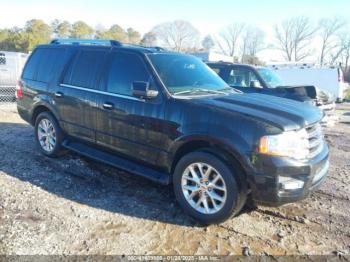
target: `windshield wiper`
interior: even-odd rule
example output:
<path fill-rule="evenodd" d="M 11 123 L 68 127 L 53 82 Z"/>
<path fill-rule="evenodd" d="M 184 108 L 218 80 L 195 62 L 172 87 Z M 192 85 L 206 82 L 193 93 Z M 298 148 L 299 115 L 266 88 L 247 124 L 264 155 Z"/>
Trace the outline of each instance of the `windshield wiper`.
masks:
<path fill-rule="evenodd" d="M 178 92 L 175 92 L 174 95 L 188 94 L 200 92 L 204 92 L 216 94 L 228 94 L 225 92 L 217 90 L 213 90 L 207 89 L 196 88 L 196 89 L 187 90 Z"/>

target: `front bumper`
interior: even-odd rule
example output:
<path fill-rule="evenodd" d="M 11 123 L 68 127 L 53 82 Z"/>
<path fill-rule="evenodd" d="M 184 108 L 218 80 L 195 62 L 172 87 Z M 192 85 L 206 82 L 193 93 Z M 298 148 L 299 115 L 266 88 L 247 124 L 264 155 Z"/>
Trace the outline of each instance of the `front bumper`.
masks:
<path fill-rule="evenodd" d="M 277 206 L 297 201 L 303 199 L 318 188 L 322 183 L 327 175 L 329 164 L 329 153 L 328 146 L 325 144 L 321 152 L 317 156 L 312 159 L 305 161 L 291 160 L 293 159 L 279 157 L 259 156 L 255 164 L 257 172 L 250 177 L 250 184 L 252 196 L 256 203 L 266 205 L 273 206 Z M 294 178 L 304 182 L 302 188 L 298 189 L 284 189 L 279 182 L 279 176 Z"/>

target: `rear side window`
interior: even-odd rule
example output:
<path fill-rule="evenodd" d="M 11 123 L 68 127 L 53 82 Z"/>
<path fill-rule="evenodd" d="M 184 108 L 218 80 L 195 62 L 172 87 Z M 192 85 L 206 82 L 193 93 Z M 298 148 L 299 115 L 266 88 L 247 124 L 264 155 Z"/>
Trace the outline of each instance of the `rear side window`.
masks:
<path fill-rule="evenodd" d="M 150 75 L 147 70 L 143 61 L 139 56 L 135 54 L 125 53 L 113 53 L 111 59 L 111 64 L 107 79 L 107 91 L 113 93 L 130 96 L 132 95 L 132 83 L 135 81 L 141 81 L 148 82 L 150 79 Z"/>
<path fill-rule="evenodd" d="M 6 65 L 6 57 L 4 53 L 0 53 L 0 65 Z"/>
<path fill-rule="evenodd" d="M 32 80 L 48 83 L 54 74 L 57 67 L 62 64 L 63 59 L 65 50 L 63 49 L 43 48 L 35 50 L 28 62 L 23 73 L 23 78 L 27 79 Z"/>
<path fill-rule="evenodd" d="M 90 88 L 94 88 L 94 82 L 99 71 L 103 65 L 104 58 L 105 54 L 105 51 L 95 50 L 83 50 L 78 52 L 78 53 L 70 64 L 63 79 L 63 84 L 67 84 L 80 87 Z"/>

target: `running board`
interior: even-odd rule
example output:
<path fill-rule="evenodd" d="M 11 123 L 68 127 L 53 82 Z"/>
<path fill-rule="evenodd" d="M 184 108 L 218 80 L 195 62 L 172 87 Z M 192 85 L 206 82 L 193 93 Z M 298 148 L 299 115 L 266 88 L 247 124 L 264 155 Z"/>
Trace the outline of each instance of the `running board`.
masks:
<path fill-rule="evenodd" d="M 161 184 L 166 185 L 170 184 L 170 178 L 169 174 L 160 172 L 153 169 L 136 163 L 117 156 L 113 154 L 108 153 L 90 146 L 78 142 L 66 140 L 62 142 L 62 146 L 68 149 L 90 158 L 104 163 L 123 170 L 146 178 Z"/>

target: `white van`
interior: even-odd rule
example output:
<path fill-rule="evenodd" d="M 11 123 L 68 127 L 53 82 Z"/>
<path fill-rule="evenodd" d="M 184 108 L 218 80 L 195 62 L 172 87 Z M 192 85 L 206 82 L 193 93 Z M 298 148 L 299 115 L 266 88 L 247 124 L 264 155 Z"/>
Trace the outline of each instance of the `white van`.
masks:
<path fill-rule="evenodd" d="M 13 101 L 15 97 L 15 90 L 17 81 L 20 76 L 26 61 L 28 57 L 28 54 L 15 52 L 10 52 L 0 51 L 0 102 L 6 102 Z"/>
<path fill-rule="evenodd" d="M 332 94 L 337 101 L 342 102 L 344 97 L 346 87 L 342 70 L 338 67 L 319 67 L 314 64 L 296 63 L 284 63 L 280 64 L 269 64 L 268 67 L 276 72 L 283 80 L 287 85 L 297 86 L 300 85 L 312 85 L 321 90 Z"/>

